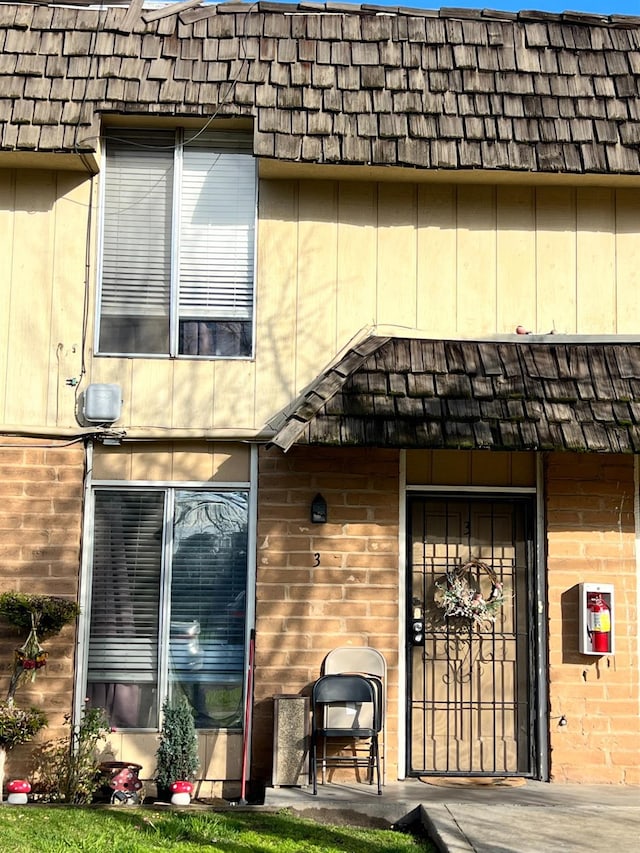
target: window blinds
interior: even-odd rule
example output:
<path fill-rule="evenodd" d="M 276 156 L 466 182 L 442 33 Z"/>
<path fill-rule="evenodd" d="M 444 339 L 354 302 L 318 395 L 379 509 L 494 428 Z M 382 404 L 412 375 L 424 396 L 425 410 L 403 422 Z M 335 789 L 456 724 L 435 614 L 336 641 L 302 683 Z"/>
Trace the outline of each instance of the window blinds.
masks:
<path fill-rule="evenodd" d="M 152 133 L 122 130 L 107 137 L 107 164 L 105 176 L 102 284 L 102 313 L 108 315 L 140 316 L 151 315 L 168 317 L 170 305 L 171 231 L 175 136 L 173 132 Z"/>
<path fill-rule="evenodd" d="M 117 345 L 107 331 L 107 321 L 114 317 L 133 324 L 136 318 L 170 317 L 174 331 L 180 321 L 251 321 L 253 308 L 254 249 L 256 204 L 256 180 L 251 137 L 245 133 L 198 132 L 180 144 L 173 131 L 113 130 L 106 135 L 107 165 L 105 175 L 101 307 L 105 332 L 100 349 L 108 351 Z"/>
<path fill-rule="evenodd" d="M 94 537 L 91 618 L 88 657 L 88 680 L 93 682 L 124 683 L 157 682 L 158 646 L 164 493 L 157 491 L 121 491 L 99 490 L 95 494 Z"/>
<path fill-rule="evenodd" d="M 246 135 L 226 135 L 207 133 L 185 144 L 183 161 L 180 228 L 179 316 L 183 319 L 250 320 L 252 315 L 255 213 L 255 178 L 250 142 Z"/>

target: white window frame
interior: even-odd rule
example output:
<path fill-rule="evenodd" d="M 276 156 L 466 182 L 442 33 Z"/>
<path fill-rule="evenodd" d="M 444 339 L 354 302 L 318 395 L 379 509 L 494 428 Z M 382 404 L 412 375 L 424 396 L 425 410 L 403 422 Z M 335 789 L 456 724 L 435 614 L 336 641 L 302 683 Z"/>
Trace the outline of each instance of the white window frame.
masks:
<path fill-rule="evenodd" d="M 249 650 L 249 642 L 255 623 L 256 543 L 257 509 L 257 447 L 252 446 L 250 481 L 233 482 L 92 480 L 90 474 L 85 480 L 85 512 L 83 526 L 83 544 L 80 585 L 80 613 L 77 637 L 75 682 L 73 718 L 76 723 L 80 720 L 85 701 L 88 670 L 88 658 L 92 592 L 92 561 L 94 544 L 93 525 L 96 490 L 104 489 L 123 490 L 168 490 L 164 515 L 162 585 L 170 584 L 170 575 L 166 569 L 166 552 L 170 545 L 167 534 L 172 522 L 173 495 L 180 490 L 219 491 L 246 491 L 248 495 L 248 528 L 246 582 L 245 635 L 244 641 L 245 673 Z M 158 728 L 129 728 L 121 730 L 130 733 L 156 732 L 162 724 L 162 705 L 168 695 L 169 686 L 168 669 L 168 647 L 169 637 L 167 629 L 169 596 L 165 588 L 161 594 L 166 606 L 159 611 L 158 667 Z M 90 442 L 87 448 L 87 461 L 88 471 L 92 471 L 93 447 Z M 243 706 L 245 708 L 247 683 L 244 678 L 243 691 Z M 216 728 L 215 732 L 223 732 L 225 728 Z"/>
<path fill-rule="evenodd" d="M 106 187 L 108 180 L 108 164 L 105 146 L 101 176 L 97 249 L 96 306 L 94 328 L 94 355 L 102 357 L 115 357 L 157 359 L 238 360 L 243 361 L 254 360 L 256 344 L 256 295 L 259 186 L 257 162 L 254 156 L 254 194 L 252 292 L 251 317 L 251 345 L 249 353 L 237 355 L 211 354 L 193 354 L 179 353 L 179 237 L 182 188 L 182 172 L 185 128 L 175 128 L 174 182 L 170 252 L 169 347 L 167 353 L 139 352 L 118 352 L 100 348 L 100 334 L 102 314 L 102 292 L 106 203 Z M 249 131 L 226 131 L 217 129 L 212 132 L 218 137 L 247 142 L 251 137 Z M 190 132 L 189 140 L 195 140 L 200 132 Z M 140 129 L 128 126 L 123 132 Z M 152 134 L 152 130 L 141 128 L 145 132 Z M 116 133 L 118 128 L 109 128 Z"/>

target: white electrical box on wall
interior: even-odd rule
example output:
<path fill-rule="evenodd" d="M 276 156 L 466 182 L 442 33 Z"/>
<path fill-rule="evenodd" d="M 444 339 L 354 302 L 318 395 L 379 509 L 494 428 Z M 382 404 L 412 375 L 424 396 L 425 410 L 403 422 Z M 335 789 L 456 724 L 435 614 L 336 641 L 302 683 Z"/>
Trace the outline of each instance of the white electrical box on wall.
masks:
<path fill-rule="evenodd" d="M 615 619 L 614 588 L 612 584 L 580 583 L 579 588 L 579 650 L 581 654 L 602 656 L 615 653 Z"/>
<path fill-rule="evenodd" d="M 119 384 L 102 384 L 98 383 L 89 385 L 84 394 L 84 419 L 91 423 L 110 424 L 120 418 L 122 405 L 122 391 Z"/>

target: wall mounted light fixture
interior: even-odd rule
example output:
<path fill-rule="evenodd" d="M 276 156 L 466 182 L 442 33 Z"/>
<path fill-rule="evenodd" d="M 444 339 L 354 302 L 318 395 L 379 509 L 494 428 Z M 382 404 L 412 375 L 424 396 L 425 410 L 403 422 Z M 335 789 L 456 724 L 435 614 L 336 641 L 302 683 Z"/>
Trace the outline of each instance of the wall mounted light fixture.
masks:
<path fill-rule="evenodd" d="M 328 514 L 327 509 L 327 503 L 321 494 L 317 494 L 312 501 L 311 506 L 310 518 L 312 523 L 321 524 L 326 523 Z"/>

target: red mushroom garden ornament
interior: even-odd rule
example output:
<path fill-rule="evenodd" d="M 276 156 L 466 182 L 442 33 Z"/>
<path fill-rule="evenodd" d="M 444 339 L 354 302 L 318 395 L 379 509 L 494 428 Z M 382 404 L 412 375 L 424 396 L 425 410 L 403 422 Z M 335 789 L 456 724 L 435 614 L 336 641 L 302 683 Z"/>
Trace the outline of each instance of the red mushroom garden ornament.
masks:
<path fill-rule="evenodd" d="M 7 800 L 9 804 L 23 805 L 27 803 L 28 799 L 28 795 L 31 791 L 31 786 L 29 782 L 25 780 L 13 780 L 8 783 L 7 788 L 8 796 Z"/>
<path fill-rule="evenodd" d="M 189 805 L 193 789 L 193 785 L 190 781 L 184 780 L 174 781 L 170 786 L 171 794 L 171 803 L 175 805 Z"/>

